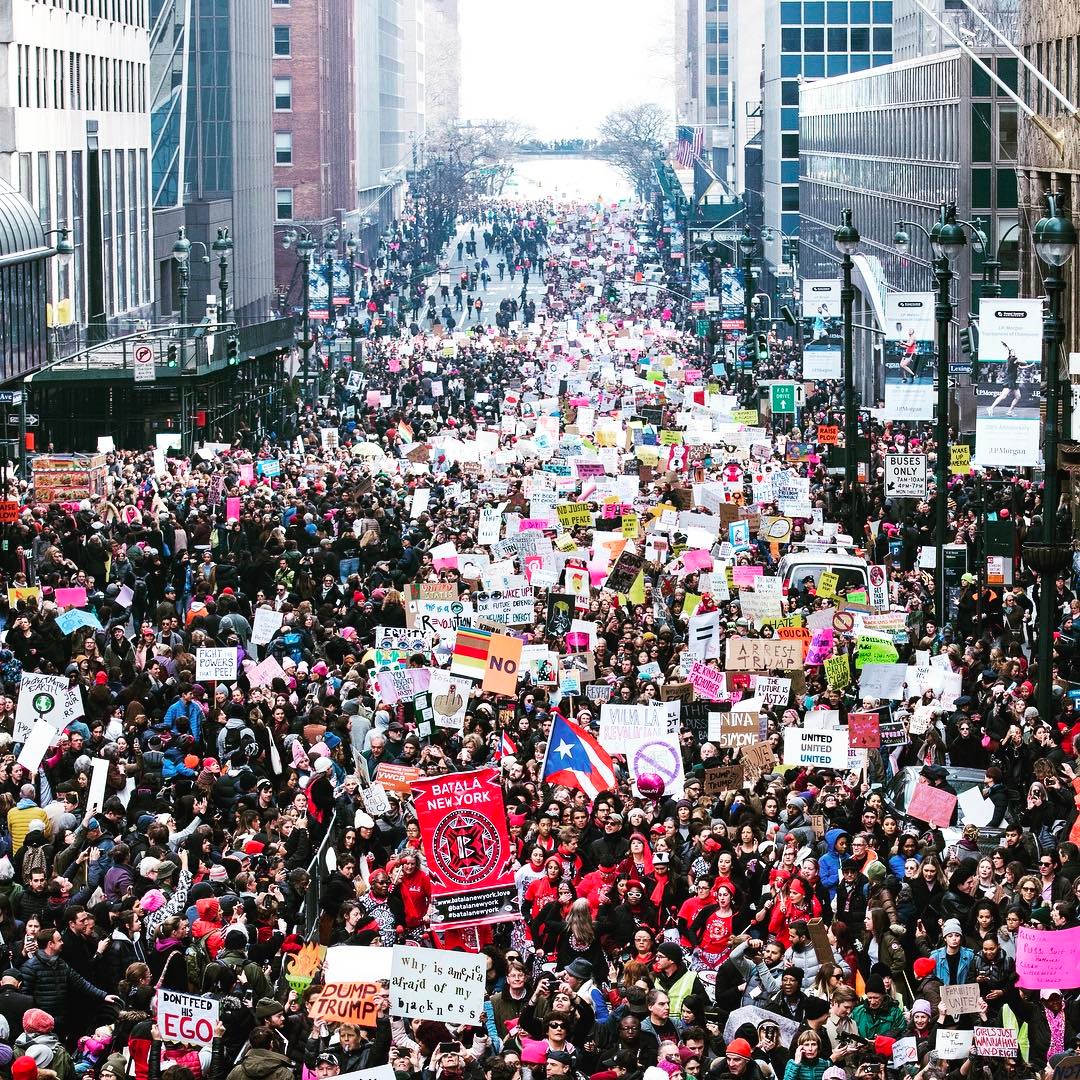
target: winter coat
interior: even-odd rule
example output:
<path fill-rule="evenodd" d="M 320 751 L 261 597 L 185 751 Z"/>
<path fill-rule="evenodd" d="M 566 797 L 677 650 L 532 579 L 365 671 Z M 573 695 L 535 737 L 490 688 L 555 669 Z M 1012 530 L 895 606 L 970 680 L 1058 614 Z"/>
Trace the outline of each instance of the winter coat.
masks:
<path fill-rule="evenodd" d="M 239 1062 L 228 1074 L 227 1080 L 294 1080 L 294 1068 L 292 1062 L 285 1055 L 266 1049 L 248 1049 Z"/>
<path fill-rule="evenodd" d="M 103 1000 L 106 996 L 105 992 L 90 983 L 76 972 L 58 956 L 50 958 L 45 955 L 44 949 L 39 949 L 22 968 L 22 988 L 33 997 L 35 1006 L 47 1012 L 59 1021 L 66 1015 L 71 993 Z"/>

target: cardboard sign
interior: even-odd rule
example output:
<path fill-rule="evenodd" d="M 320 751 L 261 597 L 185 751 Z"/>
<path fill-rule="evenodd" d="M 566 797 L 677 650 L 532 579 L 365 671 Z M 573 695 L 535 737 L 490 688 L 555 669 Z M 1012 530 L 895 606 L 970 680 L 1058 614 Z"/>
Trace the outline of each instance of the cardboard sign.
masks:
<path fill-rule="evenodd" d="M 907 815 L 941 827 L 950 824 L 957 802 L 957 795 L 921 782 L 916 785 L 907 809 Z"/>
<path fill-rule="evenodd" d="M 164 1041 L 196 1046 L 212 1046 L 215 1029 L 219 1019 L 219 1003 L 212 998 L 158 988 L 156 997 L 157 1003 L 156 1022 Z"/>
<path fill-rule="evenodd" d="M 393 949 L 390 982 L 391 1010 L 395 1016 L 434 1020 L 456 1025 L 482 1022 L 485 990 L 485 959 L 483 955 L 395 945 Z"/>
<path fill-rule="evenodd" d="M 878 715 L 874 713 L 849 713 L 848 718 L 849 744 L 851 748 L 879 749 L 881 745 L 881 736 Z"/>
<path fill-rule="evenodd" d="M 741 764 L 705 768 L 703 787 L 705 796 L 719 796 L 729 791 L 736 791 L 742 788 L 745 781 L 744 769 Z"/>
<path fill-rule="evenodd" d="M 751 745 L 758 739 L 760 731 L 760 716 L 758 712 L 738 711 L 708 713 L 708 740 L 723 748 L 731 748 Z"/>
<path fill-rule="evenodd" d="M 482 686 L 484 691 L 507 697 L 514 697 L 516 693 L 523 643 L 521 639 L 501 634 L 493 633 L 489 640 L 489 646 Z"/>
<path fill-rule="evenodd" d="M 750 671 L 791 670 L 802 667 L 803 653 L 801 642 L 797 640 L 773 639 L 755 639 L 740 637 L 732 637 L 727 640 L 725 648 L 725 668 L 729 671 Z"/>
<path fill-rule="evenodd" d="M 755 781 L 761 776 L 771 771 L 776 759 L 770 744 L 761 742 L 739 748 L 739 758 L 742 763 L 744 772 L 748 780 Z"/>
<path fill-rule="evenodd" d="M 377 1026 L 378 1010 L 377 997 L 384 991 L 378 982 L 328 983 L 317 988 L 308 1000 L 307 1007 L 308 1016 L 315 1022 L 322 1021 L 329 1023 L 350 1023 L 367 1028 L 373 1028 Z"/>
<path fill-rule="evenodd" d="M 979 985 L 974 983 L 943 985 L 940 992 L 941 1001 L 945 1007 L 946 1013 L 953 1016 L 971 1013 L 980 1013 L 982 1009 L 982 1000 Z"/>

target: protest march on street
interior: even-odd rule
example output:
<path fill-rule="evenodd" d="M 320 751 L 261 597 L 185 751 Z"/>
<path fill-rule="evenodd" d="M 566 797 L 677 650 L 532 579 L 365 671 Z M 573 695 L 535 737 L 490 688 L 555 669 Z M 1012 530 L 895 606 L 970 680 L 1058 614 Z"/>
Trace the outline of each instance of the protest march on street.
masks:
<path fill-rule="evenodd" d="M 679 267 L 671 272 L 668 223 L 649 204 L 478 199 L 458 223 L 443 274 L 467 246 L 520 272 L 521 292 L 456 321 L 437 275 L 413 294 L 411 321 L 376 320 L 357 360 L 342 357 L 279 433 L 180 451 L 109 451 L 102 495 L 76 502 L 45 502 L 23 481 L 4 545 L 7 601 L 0 680 L 0 1065 L 13 1079 L 402 1080 L 879 1080 L 884 1077 L 1070 1077 L 1080 1063 L 1080 781 L 1076 768 L 1077 579 L 1071 568 L 1045 583 L 1018 557 L 999 580 L 974 572 L 987 510 L 1022 538 L 1043 516 L 1040 485 L 1001 470 L 990 487 L 924 423 L 860 414 L 869 457 L 855 489 L 845 483 L 841 383 L 804 370 L 803 345 L 821 343 L 810 311 L 804 335 L 774 323 L 752 359 L 700 336 Z M 1053 626 L 1035 625 L 1041 587 L 1053 589 Z M 935 544 L 934 509 L 947 498 L 949 545 Z M 936 491 L 933 465 L 943 453 L 952 460 L 947 491 Z M 1050 670 L 1039 670 L 1034 641 L 1051 632 Z M 1050 685 L 1050 712 L 1036 708 L 1036 687 Z"/>

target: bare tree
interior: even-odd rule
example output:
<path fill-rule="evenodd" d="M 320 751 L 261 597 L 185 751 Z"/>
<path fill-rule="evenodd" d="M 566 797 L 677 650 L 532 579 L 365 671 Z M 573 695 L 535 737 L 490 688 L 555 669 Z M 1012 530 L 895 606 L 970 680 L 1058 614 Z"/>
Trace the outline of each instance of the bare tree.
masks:
<path fill-rule="evenodd" d="M 609 113 L 600 126 L 603 155 L 624 174 L 640 197 L 645 198 L 654 184 L 655 159 L 663 154 L 665 141 L 670 137 L 671 125 L 670 114 L 661 106 L 654 103 L 644 103 L 621 108 Z"/>

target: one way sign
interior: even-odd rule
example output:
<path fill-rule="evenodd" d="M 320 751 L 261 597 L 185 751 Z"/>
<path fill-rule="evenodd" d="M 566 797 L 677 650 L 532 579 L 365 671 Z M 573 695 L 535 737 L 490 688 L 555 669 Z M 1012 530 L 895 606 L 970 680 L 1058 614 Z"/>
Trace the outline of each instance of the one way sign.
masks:
<path fill-rule="evenodd" d="M 925 499 L 927 492 L 927 456 L 923 454 L 885 454 L 884 475 L 885 498 L 910 498 Z"/>
<path fill-rule="evenodd" d="M 26 413 L 26 427 L 32 427 L 37 426 L 40 420 L 38 414 Z M 20 422 L 20 418 L 18 414 L 9 414 L 7 418 L 8 425 L 18 426 Z"/>

